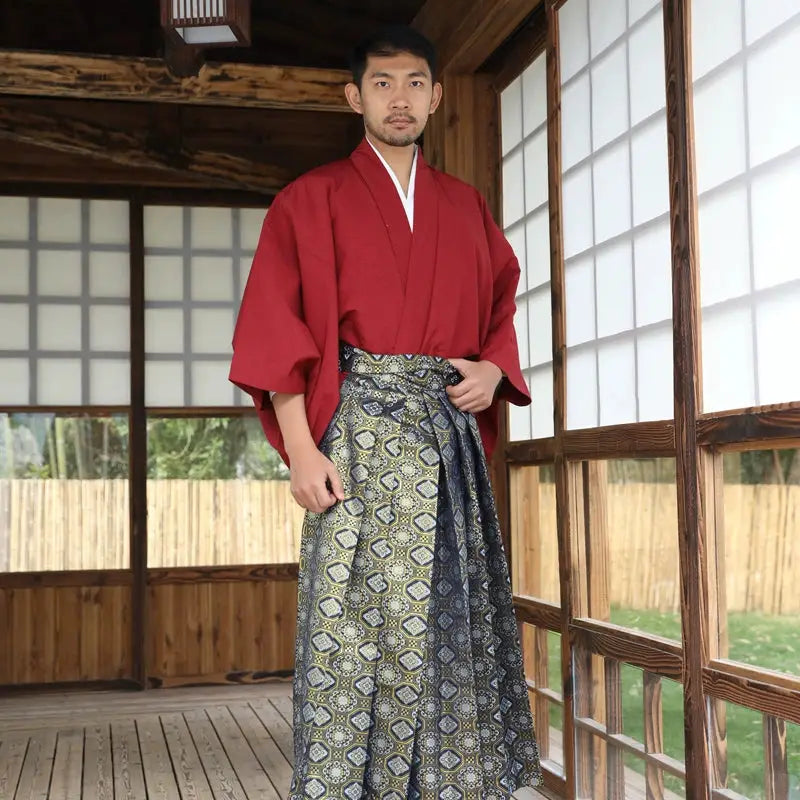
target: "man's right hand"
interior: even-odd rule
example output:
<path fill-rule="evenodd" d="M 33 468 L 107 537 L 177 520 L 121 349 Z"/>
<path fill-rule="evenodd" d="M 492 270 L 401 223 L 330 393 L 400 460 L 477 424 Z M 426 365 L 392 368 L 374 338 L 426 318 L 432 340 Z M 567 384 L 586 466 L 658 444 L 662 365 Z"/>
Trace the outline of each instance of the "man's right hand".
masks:
<path fill-rule="evenodd" d="M 321 513 L 340 501 L 344 500 L 344 489 L 336 466 L 313 443 L 290 454 L 290 477 L 291 493 L 298 504 L 307 510 L 316 513 Z"/>

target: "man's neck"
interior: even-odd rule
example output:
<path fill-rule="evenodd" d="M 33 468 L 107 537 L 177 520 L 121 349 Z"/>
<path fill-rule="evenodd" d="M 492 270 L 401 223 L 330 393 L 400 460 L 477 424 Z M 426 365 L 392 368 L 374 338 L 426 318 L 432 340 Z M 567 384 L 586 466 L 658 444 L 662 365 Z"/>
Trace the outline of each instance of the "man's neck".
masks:
<path fill-rule="evenodd" d="M 399 147 L 386 144 L 366 133 L 367 139 L 382 156 L 397 177 L 404 192 L 407 193 L 416 149 L 416 144 Z"/>

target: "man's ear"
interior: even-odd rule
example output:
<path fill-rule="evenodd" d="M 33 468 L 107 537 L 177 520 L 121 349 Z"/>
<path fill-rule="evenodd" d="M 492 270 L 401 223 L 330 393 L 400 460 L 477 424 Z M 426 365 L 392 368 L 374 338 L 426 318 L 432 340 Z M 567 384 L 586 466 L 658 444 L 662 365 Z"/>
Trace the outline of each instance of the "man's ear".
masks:
<path fill-rule="evenodd" d="M 432 114 L 436 111 L 441 101 L 443 90 L 442 84 L 440 82 L 436 82 L 433 87 L 432 96 L 429 113 Z"/>
<path fill-rule="evenodd" d="M 345 87 L 345 95 L 349 105 L 357 114 L 363 114 L 363 108 L 361 100 L 360 90 L 356 84 L 350 81 Z"/>

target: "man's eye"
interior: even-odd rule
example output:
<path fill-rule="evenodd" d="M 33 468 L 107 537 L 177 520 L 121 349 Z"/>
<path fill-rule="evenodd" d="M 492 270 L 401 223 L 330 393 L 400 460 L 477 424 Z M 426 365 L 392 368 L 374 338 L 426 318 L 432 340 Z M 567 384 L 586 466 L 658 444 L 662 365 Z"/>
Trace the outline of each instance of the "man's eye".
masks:
<path fill-rule="evenodd" d="M 383 88 L 383 87 L 387 87 L 389 85 L 387 81 L 378 81 L 376 85 Z"/>
<path fill-rule="evenodd" d="M 418 81 L 412 81 L 412 86 L 416 88 L 422 87 L 424 85 L 422 81 L 420 80 L 416 80 Z"/>

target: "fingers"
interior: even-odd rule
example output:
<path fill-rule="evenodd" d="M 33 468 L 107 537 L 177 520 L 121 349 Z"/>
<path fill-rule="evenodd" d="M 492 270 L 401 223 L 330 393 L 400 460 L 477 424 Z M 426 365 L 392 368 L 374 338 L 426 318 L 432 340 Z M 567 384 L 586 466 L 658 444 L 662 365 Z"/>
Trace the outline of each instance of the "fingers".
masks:
<path fill-rule="evenodd" d="M 344 490 L 341 478 L 335 465 L 331 462 L 327 477 L 330 482 L 331 489 L 335 500 L 342 501 L 344 500 Z"/>

